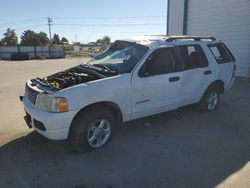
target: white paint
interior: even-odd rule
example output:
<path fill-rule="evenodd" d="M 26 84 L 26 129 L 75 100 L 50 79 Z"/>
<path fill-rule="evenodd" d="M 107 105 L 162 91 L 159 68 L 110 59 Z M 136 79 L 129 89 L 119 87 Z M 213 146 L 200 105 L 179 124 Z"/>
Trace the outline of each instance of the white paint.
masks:
<path fill-rule="evenodd" d="M 149 55 L 155 50 L 159 48 L 165 48 L 174 47 L 166 44 L 163 46 L 158 46 L 154 47 L 142 61 L 140 66 L 137 67 L 132 76 L 132 86 L 130 86 L 132 90 L 132 96 L 131 111 L 132 109 L 131 119 L 135 119 L 170 110 L 178 108 L 180 97 L 180 93 L 181 81 L 169 82 L 170 77 L 181 77 L 182 73 L 181 72 L 177 72 L 165 74 L 156 75 L 147 77 L 139 77 L 138 73 L 142 65 L 146 60 Z"/>
<path fill-rule="evenodd" d="M 159 113 L 177 108 L 186 105 L 198 102 L 201 98 L 203 94 L 211 83 L 217 80 L 222 80 L 225 84 L 225 89 L 229 89 L 232 84 L 232 75 L 234 62 L 223 65 L 219 65 L 215 60 L 211 52 L 207 47 L 207 43 L 215 43 L 218 41 L 210 42 L 204 42 L 185 40 L 167 43 L 165 37 L 155 39 L 148 37 L 147 41 L 145 36 L 140 43 L 146 43 L 149 48 L 148 52 L 142 60 L 137 65 L 131 73 L 126 73 L 77 85 L 63 89 L 57 92 L 53 93 L 54 96 L 67 98 L 69 106 L 69 111 L 62 113 L 52 113 L 43 111 L 38 109 L 24 96 L 23 100 L 25 111 L 29 113 L 31 117 L 43 122 L 46 128 L 45 132 L 35 129 L 39 133 L 51 139 L 67 139 L 69 128 L 74 117 L 81 109 L 94 103 L 101 102 L 110 102 L 114 103 L 118 106 L 122 113 L 123 121 L 127 121 Z M 170 48 L 180 44 L 194 44 L 201 45 L 208 59 L 209 65 L 204 68 L 197 68 L 193 70 L 185 70 L 177 72 L 146 77 L 139 77 L 138 74 L 140 69 L 146 61 L 148 56 L 155 50 L 161 48 Z M 38 91 L 37 86 L 31 86 L 31 81 L 27 81 L 28 86 Z M 180 77 L 180 79 L 172 82 L 168 79 L 172 77 Z M 210 75 L 203 75 L 205 70 L 212 70 Z"/>

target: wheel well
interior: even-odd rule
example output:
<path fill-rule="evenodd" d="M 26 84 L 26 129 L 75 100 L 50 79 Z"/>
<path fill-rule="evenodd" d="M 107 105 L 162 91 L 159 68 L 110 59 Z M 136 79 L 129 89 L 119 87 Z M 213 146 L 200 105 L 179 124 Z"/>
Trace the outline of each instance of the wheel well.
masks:
<path fill-rule="evenodd" d="M 91 108 L 105 107 L 106 108 L 114 114 L 115 118 L 118 122 L 122 122 L 123 120 L 122 113 L 118 105 L 112 102 L 108 101 L 104 101 L 102 102 L 93 103 L 91 104 L 86 106 L 80 110 L 79 111 L 75 116 L 72 121 L 73 122 L 75 118 L 79 116 L 79 114 L 84 113 L 82 112 L 86 111 Z"/>
<path fill-rule="evenodd" d="M 220 94 L 223 94 L 224 92 L 224 82 L 221 80 L 218 80 L 214 81 L 214 82 L 210 84 L 208 88 L 217 88 Z"/>

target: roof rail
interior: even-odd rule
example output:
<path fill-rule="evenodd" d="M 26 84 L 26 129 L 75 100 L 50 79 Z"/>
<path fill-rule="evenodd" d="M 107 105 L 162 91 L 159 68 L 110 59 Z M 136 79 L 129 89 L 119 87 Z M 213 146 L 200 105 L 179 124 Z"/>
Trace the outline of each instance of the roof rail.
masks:
<path fill-rule="evenodd" d="M 215 41 L 216 39 L 215 37 L 201 36 L 169 36 L 166 40 L 166 42 L 171 42 L 175 40 L 190 39 L 192 39 L 196 41 L 207 40 Z"/>

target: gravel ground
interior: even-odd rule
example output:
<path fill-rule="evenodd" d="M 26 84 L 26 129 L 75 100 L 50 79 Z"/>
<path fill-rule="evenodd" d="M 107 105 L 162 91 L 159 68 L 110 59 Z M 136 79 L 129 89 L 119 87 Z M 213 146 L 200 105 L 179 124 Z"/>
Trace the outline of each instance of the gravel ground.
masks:
<path fill-rule="evenodd" d="M 25 81 L 30 78 L 45 76 L 86 61 L 86 59 L 61 59 L 57 60 L 5 61 L 0 61 L 0 108 L 1 112 L 0 119 L 0 187 L 24 187 L 41 188 L 45 187 L 86 188 L 99 188 L 138 187 L 143 188 L 164 187 L 198 187 L 231 187 L 250 188 L 250 81 L 239 78 L 231 91 L 223 95 L 219 109 L 211 113 L 202 113 L 189 106 L 173 111 L 133 121 L 120 126 L 109 144 L 102 148 L 85 154 L 75 153 L 66 141 L 51 141 L 28 129 L 23 120 L 24 113 L 22 105 L 18 98 L 23 93 Z"/>

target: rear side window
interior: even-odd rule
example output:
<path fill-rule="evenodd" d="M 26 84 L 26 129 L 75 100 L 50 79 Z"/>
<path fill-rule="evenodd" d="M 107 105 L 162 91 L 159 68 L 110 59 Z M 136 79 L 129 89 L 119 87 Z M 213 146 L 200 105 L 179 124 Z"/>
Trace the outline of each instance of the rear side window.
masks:
<path fill-rule="evenodd" d="M 184 45 L 179 47 L 184 61 L 185 66 L 185 70 L 193 69 L 197 68 L 204 67 L 208 66 L 208 62 L 206 57 L 202 49 L 199 45 Z"/>
<path fill-rule="evenodd" d="M 223 43 L 218 43 L 220 44 L 216 44 L 208 45 L 209 48 L 215 58 L 217 62 L 217 63 L 221 64 L 223 63 L 234 62 L 235 60 L 235 59 L 232 54 L 228 49 Z"/>

